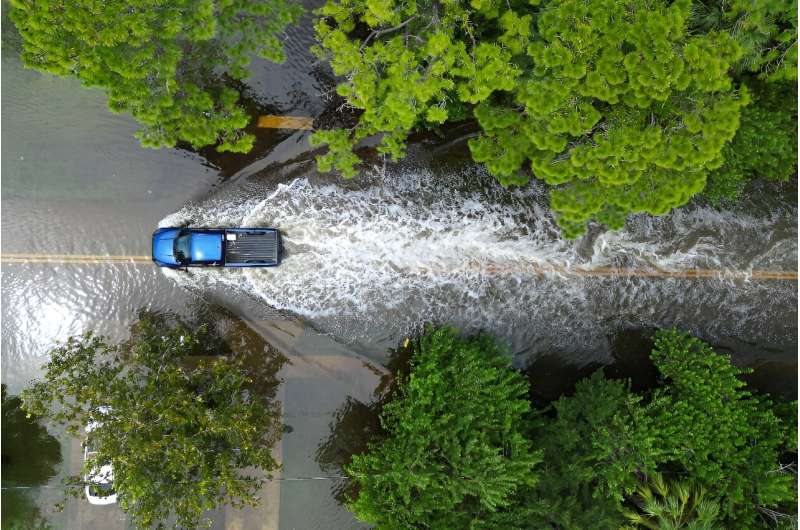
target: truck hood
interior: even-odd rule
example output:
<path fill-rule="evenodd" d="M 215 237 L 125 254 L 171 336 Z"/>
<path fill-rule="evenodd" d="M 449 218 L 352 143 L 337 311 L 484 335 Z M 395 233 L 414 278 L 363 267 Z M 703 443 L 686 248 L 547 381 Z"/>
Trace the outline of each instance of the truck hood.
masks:
<path fill-rule="evenodd" d="M 179 228 L 158 229 L 153 235 L 152 246 L 153 260 L 164 265 L 178 265 L 177 261 L 174 256 L 174 240 L 180 230 Z"/>

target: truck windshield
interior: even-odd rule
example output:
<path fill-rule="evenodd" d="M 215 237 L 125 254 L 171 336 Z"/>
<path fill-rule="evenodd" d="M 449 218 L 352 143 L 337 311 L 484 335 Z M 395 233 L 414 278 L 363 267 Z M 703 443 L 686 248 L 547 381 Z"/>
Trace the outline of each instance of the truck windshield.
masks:
<path fill-rule="evenodd" d="M 191 253 L 190 249 L 191 241 L 191 235 L 188 233 L 182 233 L 175 239 L 174 246 L 174 255 L 177 262 L 181 264 L 188 264 L 191 260 Z"/>

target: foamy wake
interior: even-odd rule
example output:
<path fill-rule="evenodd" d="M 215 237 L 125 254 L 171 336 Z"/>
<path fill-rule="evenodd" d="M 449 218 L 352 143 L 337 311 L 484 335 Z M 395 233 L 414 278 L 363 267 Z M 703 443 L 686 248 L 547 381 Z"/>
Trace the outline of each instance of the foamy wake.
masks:
<path fill-rule="evenodd" d="M 605 342 L 609 327 L 621 322 L 687 327 L 704 335 L 757 334 L 780 342 L 788 332 L 792 310 L 797 318 L 795 285 L 718 280 L 577 277 L 567 274 L 572 267 L 590 268 L 615 266 L 667 270 L 694 268 L 733 270 L 769 269 L 795 270 L 797 257 L 796 208 L 760 217 L 690 206 L 663 218 L 636 217 L 624 229 L 577 241 L 563 241 L 547 209 L 541 188 L 506 191 L 478 172 L 439 176 L 420 170 L 391 176 L 373 175 L 363 183 L 347 187 L 300 178 L 271 189 L 250 188 L 238 196 L 192 205 L 164 219 L 160 226 L 267 226 L 280 228 L 287 252 L 283 265 L 275 269 L 207 270 L 171 275 L 178 281 L 199 289 L 231 290 L 246 293 L 275 308 L 291 311 L 347 341 L 398 336 L 426 321 L 448 322 L 470 329 L 488 329 L 508 338 L 515 349 L 575 347 L 576 351 Z"/>

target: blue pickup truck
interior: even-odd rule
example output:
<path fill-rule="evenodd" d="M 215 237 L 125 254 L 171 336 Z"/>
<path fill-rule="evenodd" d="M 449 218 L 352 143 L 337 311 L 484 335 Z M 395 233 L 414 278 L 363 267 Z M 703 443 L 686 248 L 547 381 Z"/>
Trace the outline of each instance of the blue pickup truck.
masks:
<path fill-rule="evenodd" d="M 216 228 L 212 229 L 192 228 L 160 228 L 153 233 L 152 242 L 152 259 L 157 265 L 172 268 L 180 268 L 194 266 L 251 267 L 276 266 L 280 264 L 282 252 L 282 244 L 280 232 L 273 228 Z"/>

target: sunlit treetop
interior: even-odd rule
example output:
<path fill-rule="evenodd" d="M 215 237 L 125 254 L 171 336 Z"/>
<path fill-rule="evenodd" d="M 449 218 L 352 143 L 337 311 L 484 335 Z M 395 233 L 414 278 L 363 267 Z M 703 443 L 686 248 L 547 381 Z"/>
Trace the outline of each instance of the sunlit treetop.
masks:
<path fill-rule="evenodd" d="M 231 80 L 244 79 L 253 53 L 273 61 L 282 61 L 284 56 L 279 36 L 287 25 L 297 20 L 303 9 L 299 5 L 278 0 L 110 0 L 102 2 L 83 0 L 12 0 L 11 17 L 23 39 L 22 61 L 28 67 L 62 76 L 75 76 L 85 85 L 104 89 L 113 112 L 129 112 L 143 127 L 136 133 L 143 146 L 156 148 L 173 146 L 181 139 L 196 148 L 216 144 L 219 151 L 246 152 L 252 147 L 253 136 L 242 132 L 250 118 L 238 104 L 239 92 L 229 86 Z"/>
<path fill-rule="evenodd" d="M 430 128 L 447 121 L 475 117 L 484 133 L 470 141 L 471 153 L 504 185 L 521 185 L 536 177 L 552 186 L 551 205 L 567 237 L 579 236 L 593 219 L 616 229 L 633 213 L 665 214 L 703 189 L 708 173 L 722 163 L 721 150 L 738 129 L 740 108 L 748 102 L 747 93 L 734 87 L 730 73 L 742 54 L 742 45 L 727 31 L 694 32 L 689 29 L 693 8 L 691 1 L 587 0 L 516 2 L 485 0 L 436 2 L 387 0 L 329 0 L 318 12 L 323 16 L 316 28 L 320 44 L 315 53 L 330 59 L 335 73 L 343 78 L 337 90 L 352 107 L 363 111 L 355 129 L 317 132 L 313 141 L 329 144 L 329 152 L 318 159 L 321 170 L 336 169 L 351 177 L 358 159 L 351 151 L 354 144 L 369 135 L 382 134 L 378 151 L 396 160 L 404 155 L 406 137 L 412 130 Z"/>

